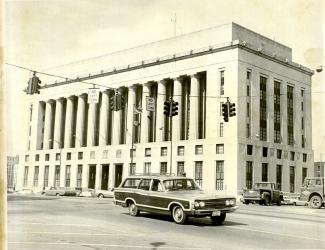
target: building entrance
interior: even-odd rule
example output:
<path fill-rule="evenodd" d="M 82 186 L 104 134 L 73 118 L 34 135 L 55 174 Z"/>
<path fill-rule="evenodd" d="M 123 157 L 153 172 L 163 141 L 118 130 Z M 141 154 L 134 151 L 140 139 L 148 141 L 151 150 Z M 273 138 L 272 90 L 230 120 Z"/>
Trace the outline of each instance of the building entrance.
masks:
<path fill-rule="evenodd" d="M 123 164 L 115 164 L 115 178 L 114 187 L 118 187 L 122 181 L 122 180 Z"/>
<path fill-rule="evenodd" d="M 102 169 L 101 184 L 101 189 L 106 190 L 108 190 L 108 186 L 109 174 L 109 165 L 102 165 Z"/>
<path fill-rule="evenodd" d="M 96 171 L 96 165 L 89 165 L 89 175 L 88 184 L 88 188 L 93 189 L 95 188 Z"/>

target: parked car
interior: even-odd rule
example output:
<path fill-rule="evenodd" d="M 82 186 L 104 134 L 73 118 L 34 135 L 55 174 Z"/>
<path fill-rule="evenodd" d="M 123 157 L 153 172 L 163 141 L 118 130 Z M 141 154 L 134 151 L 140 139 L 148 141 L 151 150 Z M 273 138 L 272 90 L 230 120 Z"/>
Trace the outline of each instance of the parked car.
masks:
<path fill-rule="evenodd" d="M 227 195 L 218 195 L 205 192 L 197 185 L 193 179 L 185 177 L 169 176 L 148 176 L 134 176 L 126 178 L 119 187 L 114 189 L 114 203 L 124 207 L 128 207 L 130 216 L 137 216 L 142 211 L 168 215 L 171 215 L 174 221 L 178 224 L 184 224 L 188 217 L 205 217 L 209 216 L 214 224 L 222 224 L 226 217 L 226 213 L 233 212 L 238 208 L 235 197 Z"/>
<path fill-rule="evenodd" d="M 34 194 L 34 193 L 32 189 L 23 189 L 16 191 L 15 194 L 23 195 L 27 195 Z"/>
<path fill-rule="evenodd" d="M 79 192 L 78 196 L 81 197 L 93 197 L 94 195 L 94 189 L 82 188 L 78 188 Z"/>
<path fill-rule="evenodd" d="M 258 203 L 261 205 L 267 205 L 267 206 L 273 203 L 275 203 L 280 206 L 283 199 L 283 193 L 275 187 L 275 183 L 269 182 L 259 182 L 254 185 L 252 189 L 246 189 L 243 191 L 243 195 L 242 202 L 247 205 L 251 203 Z"/>
<path fill-rule="evenodd" d="M 77 196 L 79 193 L 79 191 L 73 188 L 61 187 L 55 187 L 53 186 L 49 189 L 44 191 L 44 194 L 50 196 Z"/>
<path fill-rule="evenodd" d="M 103 198 L 113 198 L 114 196 L 113 189 L 104 190 L 100 189 L 95 189 L 93 193 L 94 197 Z"/>

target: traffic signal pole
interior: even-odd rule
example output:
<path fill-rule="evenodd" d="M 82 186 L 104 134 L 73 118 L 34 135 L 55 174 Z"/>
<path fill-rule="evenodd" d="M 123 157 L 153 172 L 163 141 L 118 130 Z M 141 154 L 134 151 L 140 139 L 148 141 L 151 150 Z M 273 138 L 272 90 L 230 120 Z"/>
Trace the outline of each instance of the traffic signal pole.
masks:
<path fill-rule="evenodd" d="M 170 175 L 172 175 L 172 155 L 173 151 L 172 136 L 172 118 L 173 118 L 172 114 L 173 104 L 172 106 L 173 101 L 171 97 L 170 102 L 171 100 L 170 107 L 170 112 L 169 110 L 170 114 L 169 118 L 170 120 L 169 131 L 170 143 L 171 147 L 170 154 Z"/>

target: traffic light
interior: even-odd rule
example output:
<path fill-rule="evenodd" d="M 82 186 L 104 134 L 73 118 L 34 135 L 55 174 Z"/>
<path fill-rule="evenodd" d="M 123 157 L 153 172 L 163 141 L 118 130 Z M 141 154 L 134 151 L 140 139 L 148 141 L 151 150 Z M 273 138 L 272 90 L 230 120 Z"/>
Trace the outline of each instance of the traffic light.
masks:
<path fill-rule="evenodd" d="M 224 121 L 227 122 L 229 121 L 229 108 L 228 110 L 229 106 L 229 102 L 225 102 L 227 103 L 223 103 L 222 106 L 222 113 Z"/>
<path fill-rule="evenodd" d="M 40 86 L 41 82 L 39 78 L 36 76 L 36 72 L 34 72 L 33 75 L 33 77 L 29 79 L 27 88 L 24 90 L 26 93 L 27 94 L 33 95 L 34 94 L 40 94 Z"/>
<path fill-rule="evenodd" d="M 171 102 L 169 101 L 165 101 L 164 104 L 164 115 L 168 116 L 169 118 L 171 115 Z"/>
<path fill-rule="evenodd" d="M 172 114 L 170 115 L 174 116 L 178 115 L 178 102 L 174 102 L 173 100 L 172 105 Z"/>
<path fill-rule="evenodd" d="M 119 111 L 121 108 L 121 95 L 118 93 L 116 93 L 116 94 L 110 97 L 110 106 L 111 110 L 115 111 Z"/>
<path fill-rule="evenodd" d="M 230 103 L 229 106 L 229 115 L 230 117 L 235 116 L 236 116 L 236 112 L 235 103 Z"/>

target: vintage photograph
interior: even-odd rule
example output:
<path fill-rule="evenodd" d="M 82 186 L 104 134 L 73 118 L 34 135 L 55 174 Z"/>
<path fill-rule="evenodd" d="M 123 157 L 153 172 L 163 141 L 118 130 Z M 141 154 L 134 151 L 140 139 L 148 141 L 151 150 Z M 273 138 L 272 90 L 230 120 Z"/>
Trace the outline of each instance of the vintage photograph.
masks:
<path fill-rule="evenodd" d="M 325 2 L 321 0 L 119 0 L 4 0 L 3 5 L 3 56 L 2 117 L 5 146 L 2 151 L 3 169 L 2 249 L 17 250 L 51 249 L 55 250 L 104 249 L 200 250 L 211 249 L 325 249 L 325 189 L 324 185 L 325 139 L 325 117 L 324 46 Z"/>

